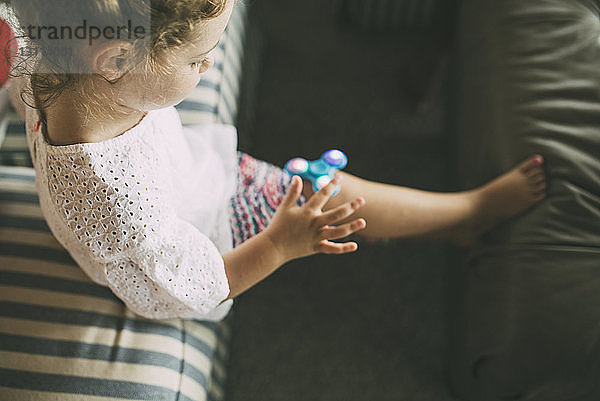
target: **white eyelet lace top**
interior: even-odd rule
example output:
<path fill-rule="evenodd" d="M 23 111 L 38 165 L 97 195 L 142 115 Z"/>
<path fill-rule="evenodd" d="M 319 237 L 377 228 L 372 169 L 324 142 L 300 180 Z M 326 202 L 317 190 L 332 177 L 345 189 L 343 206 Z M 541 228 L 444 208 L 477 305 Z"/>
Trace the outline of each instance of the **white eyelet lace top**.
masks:
<path fill-rule="evenodd" d="M 66 145 L 50 145 L 41 132 L 34 132 L 35 116 L 27 120 L 27 140 L 36 172 L 36 184 L 43 213 L 52 233 L 93 281 L 109 287 L 135 313 L 150 318 L 193 318 L 220 321 L 230 309 L 233 300 L 222 302 L 230 292 L 221 255 L 233 249 L 228 206 L 236 184 L 237 156 L 237 135 L 234 127 L 226 125 L 213 125 L 182 127 L 177 111 L 170 107 L 149 112 L 137 125 L 119 136 L 101 142 Z"/>

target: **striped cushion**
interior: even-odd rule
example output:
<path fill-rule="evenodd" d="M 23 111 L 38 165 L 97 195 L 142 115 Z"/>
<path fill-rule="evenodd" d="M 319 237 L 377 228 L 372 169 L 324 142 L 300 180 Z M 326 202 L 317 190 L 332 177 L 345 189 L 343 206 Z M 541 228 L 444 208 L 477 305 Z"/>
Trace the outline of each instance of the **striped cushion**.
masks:
<path fill-rule="evenodd" d="M 25 123 L 20 119 L 11 106 L 6 118 L 6 129 L 4 139 L 0 146 L 0 165 L 25 166 L 32 166 L 32 163 L 27 146 L 25 134 Z"/>
<path fill-rule="evenodd" d="M 179 319 L 154 321 L 135 316 L 107 288 L 92 283 L 53 237 L 42 216 L 34 183 L 34 172 L 32 168 L 0 166 L 0 399 L 13 401 L 28 400 L 84 400 L 105 401 L 118 399 L 153 400 L 222 400 L 229 333 L 229 319 L 219 324 Z"/>
<path fill-rule="evenodd" d="M 246 5 L 238 3 L 235 8 L 230 21 L 218 46 L 214 51 L 215 63 L 213 67 L 207 71 L 198 85 L 190 95 L 176 107 L 180 114 L 184 125 L 207 123 L 215 122 L 220 123 L 235 124 L 237 120 L 240 85 L 242 77 L 242 63 L 244 59 L 245 32 L 248 10 Z M 12 108 L 6 119 L 6 127 L 5 136 L 0 132 L 0 165 L 27 166 L 32 166 L 26 143 L 24 125 Z"/>

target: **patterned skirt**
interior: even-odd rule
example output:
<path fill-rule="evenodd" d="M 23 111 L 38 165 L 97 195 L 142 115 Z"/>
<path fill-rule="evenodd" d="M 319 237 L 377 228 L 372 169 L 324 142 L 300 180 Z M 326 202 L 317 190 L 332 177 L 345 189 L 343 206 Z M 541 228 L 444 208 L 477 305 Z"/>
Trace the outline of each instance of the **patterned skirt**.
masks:
<path fill-rule="evenodd" d="M 266 228 L 288 190 L 292 177 L 284 170 L 267 162 L 256 159 L 242 152 L 238 152 L 238 169 L 237 188 L 231 200 L 230 207 L 231 223 L 233 238 L 233 246 L 235 247 Z M 299 205 L 303 204 L 305 200 L 301 194 L 298 201 Z"/>

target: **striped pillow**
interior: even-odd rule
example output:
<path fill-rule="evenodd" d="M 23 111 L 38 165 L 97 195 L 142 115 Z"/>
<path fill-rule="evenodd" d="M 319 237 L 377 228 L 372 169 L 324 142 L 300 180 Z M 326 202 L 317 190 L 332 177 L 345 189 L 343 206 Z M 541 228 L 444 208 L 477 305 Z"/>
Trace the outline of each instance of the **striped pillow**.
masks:
<path fill-rule="evenodd" d="M 222 400 L 230 319 L 218 323 L 212 323 L 178 319 L 155 321 L 135 316 L 106 288 L 91 282 L 52 235 L 41 213 L 34 183 L 34 169 L 25 167 L 0 166 L 0 399 L 13 401 L 36 400 L 84 401 L 133 400 Z"/>
<path fill-rule="evenodd" d="M 237 122 L 239 93 L 242 76 L 242 64 L 245 56 L 244 49 L 248 10 L 246 5 L 237 2 L 230 21 L 219 44 L 214 52 L 215 62 L 214 66 L 206 72 L 198 85 L 190 95 L 176 107 L 182 119 L 184 125 L 208 123 L 222 123 L 233 124 Z M 3 143 L 0 132 L 0 165 L 27 166 L 32 166 L 31 160 L 26 143 L 24 124 L 11 108 L 5 121 L 6 129 Z"/>

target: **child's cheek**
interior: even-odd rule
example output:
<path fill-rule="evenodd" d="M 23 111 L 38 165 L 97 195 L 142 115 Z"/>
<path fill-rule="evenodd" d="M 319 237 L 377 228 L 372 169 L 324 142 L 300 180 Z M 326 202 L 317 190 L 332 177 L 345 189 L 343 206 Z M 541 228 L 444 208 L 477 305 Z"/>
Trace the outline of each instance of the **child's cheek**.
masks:
<path fill-rule="evenodd" d="M 200 76 L 196 73 L 194 74 L 182 74 L 176 79 L 170 82 L 166 81 L 167 85 L 165 85 L 164 92 L 168 94 L 168 97 L 171 101 L 168 103 L 178 103 L 183 100 L 190 94 L 200 81 Z"/>
<path fill-rule="evenodd" d="M 188 75 L 185 80 L 185 83 L 182 89 L 186 96 L 198 85 L 201 79 L 201 75 L 197 72 L 194 71 L 193 73 Z"/>

